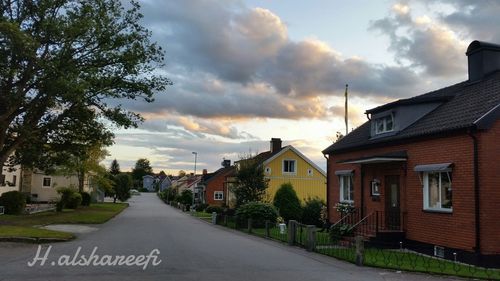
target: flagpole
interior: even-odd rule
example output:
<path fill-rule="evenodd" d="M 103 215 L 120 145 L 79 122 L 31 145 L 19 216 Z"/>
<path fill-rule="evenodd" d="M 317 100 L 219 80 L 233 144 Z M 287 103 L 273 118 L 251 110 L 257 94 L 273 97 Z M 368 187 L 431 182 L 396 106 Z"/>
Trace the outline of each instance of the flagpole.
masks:
<path fill-rule="evenodd" d="M 348 84 L 346 84 L 345 93 L 345 122 L 346 132 L 346 136 L 348 133 Z"/>

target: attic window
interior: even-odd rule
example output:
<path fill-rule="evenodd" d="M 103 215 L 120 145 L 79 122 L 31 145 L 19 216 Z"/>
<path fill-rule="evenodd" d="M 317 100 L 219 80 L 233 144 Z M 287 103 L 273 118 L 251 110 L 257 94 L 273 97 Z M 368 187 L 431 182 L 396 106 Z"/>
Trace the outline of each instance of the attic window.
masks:
<path fill-rule="evenodd" d="M 384 133 L 388 132 L 393 131 L 394 127 L 394 118 L 392 114 L 374 120 L 375 124 L 375 133 L 378 134 Z"/>

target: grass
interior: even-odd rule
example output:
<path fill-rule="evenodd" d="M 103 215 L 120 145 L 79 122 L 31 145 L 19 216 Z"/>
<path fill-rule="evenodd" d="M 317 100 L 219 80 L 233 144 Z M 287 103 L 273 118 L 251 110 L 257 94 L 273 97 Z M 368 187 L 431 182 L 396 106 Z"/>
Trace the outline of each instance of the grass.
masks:
<path fill-rule="evenodd" d="M 4 225 L 0 225 L 0 237 L 6 238 L 15 237 L 38 238 L 48 238 L 63 239 L 65 240 L 74 238 L 74 234 L 63 232 L 37 228 L 33 227 L 19 226 Z"/>
<path fill-rule="evenodd" d="M 437 274 L 451 275 L 472 278 L 480 278 L 500 280 L 500 270 L 482 268 L 469 265 L 436 258 L 408 251 L 390 250 L 386 249 L 368 248 L 364 254 L 364 265 L 374 267 L 395 269 L 399 270 Z M 317 252 L 355 263 L 355 248 L 345 248 L 341 247 L 331 248 L 323 248 L 319 247 Z"/>
<path fill-rule="evenodd" d="M 65 239 L 73 237 L 72 234 L 64 232 L 47 230 L 38 228 L 38 227 L 53 224 L 100 224 L 105 222 L 117 215 L 129 205 L 126 203 L 95 203 L 85 207 L 81 207 L 75 210 L 69 209 L 65 209 L 61 212 L 45 212 L 28 215 L 0 215 L 0 237 L 11 237 L 50 238 L 61 238 Z"/>
<path fill-rule="evenodd" d="M 212 220 L 212 214 L 204 212 L 192 212 L 194 213 L 190 213 L 194 216 L 203 220 L 211 222 Z"/>

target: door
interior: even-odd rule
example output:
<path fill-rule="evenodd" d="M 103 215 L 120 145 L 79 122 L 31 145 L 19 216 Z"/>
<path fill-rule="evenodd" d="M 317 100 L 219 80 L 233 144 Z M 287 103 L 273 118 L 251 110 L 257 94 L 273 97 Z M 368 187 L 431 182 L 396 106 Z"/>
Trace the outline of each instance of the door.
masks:
<path fill-rule="evenodd" d="M 401 221 L 400 216 L 400 191 L 399 176 L 386 176 L 385 179 L 385 225 L 387 229 L 392 230 L 400 230 Z"/>

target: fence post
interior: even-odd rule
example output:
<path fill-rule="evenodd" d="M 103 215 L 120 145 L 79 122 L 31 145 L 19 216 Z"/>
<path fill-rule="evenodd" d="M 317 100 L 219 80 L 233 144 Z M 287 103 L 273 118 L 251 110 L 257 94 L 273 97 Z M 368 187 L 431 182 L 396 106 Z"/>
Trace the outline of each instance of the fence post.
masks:
<path fill-rule="evenodd" d="M 356 258 L 355 262 L 357 266 L 363 266 L 364 260 L 364 244 L 363 237 L 361 236 L 356 236 L 355 239 L 356 254 Z"/>
<path fill-rule="evenodd" d="M 217 224 L 217 214 L 216 212 L 212 212 L 212 224 L 215 224 L 213 225 Z"/>
<path fill-rule="evenodd" d="M 223 218 L 224 222 L 224 226 L 226 226 L 226 228 L 228 224 L 227 221 L 227 215 L 224 215 L 224 220 Z"/>
<path fill-rule="evenodd" d="M 248 233 L 252 233 L 252 220 L 250 217 L 247 221 L 247 229 Z"/>
<path fill-rule="evenodd" d="M 296 231 L 297 221 L 293 220 L 289 220 L 288 225 L 288 243 L 291 247 L 292 246 L 295 244 L 296 238 Z"/>
<path fill-rule="evenodd" d="M 271 221 L 267 220 L 265 222 L 265 237 L 268 238 L 270 237 L 270 222 Z"/>
<path fill-rule="evenodd" d="M 311 252 L 315 250 L 316 244 L 316 226 L 314 225 L 307 225 L 307 230 L 306 250 Z"/>

